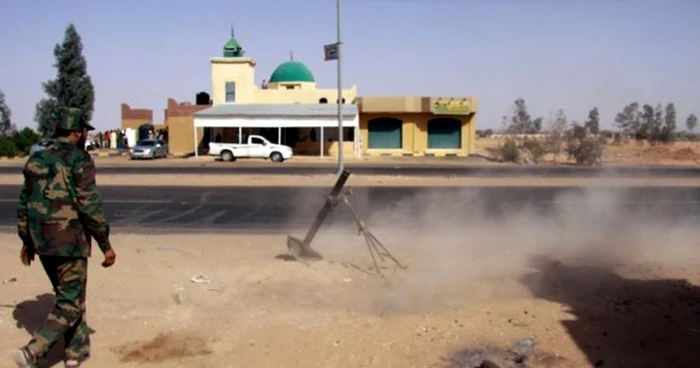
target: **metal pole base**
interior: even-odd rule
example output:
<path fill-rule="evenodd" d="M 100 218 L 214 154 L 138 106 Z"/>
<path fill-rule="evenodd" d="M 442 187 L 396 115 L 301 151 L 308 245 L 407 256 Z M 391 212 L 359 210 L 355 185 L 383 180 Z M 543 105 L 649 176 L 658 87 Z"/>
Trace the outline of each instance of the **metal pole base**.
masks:
<path fill-rule="evenodd" d="M 394 262 L 397 267 L 401 269 L 406 269 L 407 267 L 399 262 L 379 240 L 374 236 L 351 203 L 349 197 L 353 194 L 349 187 L 344 194 L 337 199 L 343 202 L 351 211 L 356 221 L 358 228 L 358 235 L 363 235 L 369 252 L 374 266 L 374 270 L 377 275 L 381 276 L 381 269 L 377 261 L 377 257 L 382 262 L 386 262 L 386 258 L 387 258 Z"/>
<path fill-rule="evenodd" d="M 303 262 L 308 266 L 307 262 L 324 260 L 323 256 L 310 247 L 311 242 L 326 216 L 340 203 L 344 203 L 351 211 L 358 227 L 358 235 L 363 235 L 374 266 L 374 272 L 381 277 L 381 269 L 376 258 L 385 263 L 387 258 L 394 262 L 401 269 L 406 269 L 407 267 L 400 263 L 376 237 L 371 232 L 350 201 L 352 194 L 351 188 L 347 188 L 341 195 L 340 193 L 349 175 L 348 171 L 343 171 L 330 195 L 326 199 L 325 203 L 311 227 L 304 241 L 288 235 L 287 241 L 288 253 L 275 257 L 281 259 L 290 261 L 294 260 Z"/>
<path fill-rule="evenodd" d="M 345 184 L 349 177 L 350 173 L 344 170 L 339 176 L 335 184 L 307 233 L 303 240 L 298 239 L 289 235 L 287 239 L 288 254 L 276 257 L 288 260 L 315 261 L 323 260 L 323 256 L 310 247 L 311 243 L 317 232 L 328 214 L 337 204 L 337 197 L 341 192 Z"/>

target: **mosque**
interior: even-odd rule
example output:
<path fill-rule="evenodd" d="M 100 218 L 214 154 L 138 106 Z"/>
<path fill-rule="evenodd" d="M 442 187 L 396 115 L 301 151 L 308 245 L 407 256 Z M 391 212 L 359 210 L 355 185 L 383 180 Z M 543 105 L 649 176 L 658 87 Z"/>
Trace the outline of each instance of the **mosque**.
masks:
<path fill-rule="evenodd" d="M 224 45 L 221 56 L 210 58 L 212 82 L 210 95 L 204 91 L 197 94 L 195 104 L 168 99 L 163 124 L 154 124 L 152 109 L 133 109 L 127 104 L 121 105 L 122 129 L 130 128 L 142 131 L 166 129 L 170 154 L 186 156 L 206 154 L 209 142 L 243 143 L 249 134 L 260 134 L 270 141 L 285 144 L 293 148 L 295 155 L 335 156 L 341 148 L 345 157 L 380 156 L 456 156 L 465 157 L 474 152 L 477 99 L 472 97 L 416 96 L 360 97 L 355 85 L 343 90 L 339 102 L 337 88 L 324 89 L 318 88 L 313 74 L 305 64 L 291 57 L 276 68 L 268 79 L 257 85 L 255 78 L 256 60 L 245 55 L 245 50 L 231 31 L 231 37 Z M 343 147 L 338 145 L 338 102 L 341 108 L 343 123 Z"/>

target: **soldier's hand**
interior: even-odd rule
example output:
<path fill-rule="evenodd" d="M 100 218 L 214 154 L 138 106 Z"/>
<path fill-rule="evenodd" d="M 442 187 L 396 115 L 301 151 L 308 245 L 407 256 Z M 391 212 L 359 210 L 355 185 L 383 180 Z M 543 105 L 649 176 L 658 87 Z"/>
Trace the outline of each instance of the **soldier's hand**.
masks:
<path fill-rule="evenodd" d="M 20 256 L 21 261 L 23 265 L 28 266 L 30 266 L 32 262 L 35 258 L 35 254 L 34 249 L 31 249 L 25 245 L 23 245 L 21 249 Z"/>
<path fill-rule="evenodd" d="M 111 266 L 115 263 L 116 257 L 116 255 L 113 249 L 108 249 L 104 254 L 105 258 L 102 264 L 102 266 L 106 268 Z"/>

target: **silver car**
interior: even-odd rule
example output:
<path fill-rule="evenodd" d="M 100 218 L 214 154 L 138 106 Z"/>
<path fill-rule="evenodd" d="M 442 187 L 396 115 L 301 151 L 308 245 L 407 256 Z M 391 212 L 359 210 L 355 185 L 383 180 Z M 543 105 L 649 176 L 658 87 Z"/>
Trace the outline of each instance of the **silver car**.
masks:
<path fill-rule="evenodd" d="M 134 146 L 129 150 L 129 155 L 131 159 L 154 159 L 168 156 L 168 149 L 167 144 L 161 141 L 154 139 L 145 139 L 140 141 Z"/>

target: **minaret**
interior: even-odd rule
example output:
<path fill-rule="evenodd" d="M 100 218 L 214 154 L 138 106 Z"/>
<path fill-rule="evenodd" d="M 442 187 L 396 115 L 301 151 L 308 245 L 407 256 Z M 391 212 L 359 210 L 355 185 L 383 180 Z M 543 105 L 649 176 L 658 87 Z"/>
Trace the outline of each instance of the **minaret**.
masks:
<path fill-rule="evenodd" d="M 235 37 L 235 29 L 233 24 L 231 24 L 229 38 L 223 47 L 223 55 L 211 58 L 212 86 L 211 93 L 213 104 L 216 105 L 224 103 L 253 103 L 255 100 L 255 68 L 256 62 L 254 59 L 244 56 L 245 50 Z"/>
<path fill-rule="evenodd" d="M 243 57 L 245 50 L 239 42 L 235 38 L 235 31 L 233 23 L 231 26 L 231 33 L 229 41 L 224 45 L 223 52 L 223 57 Z"/>

